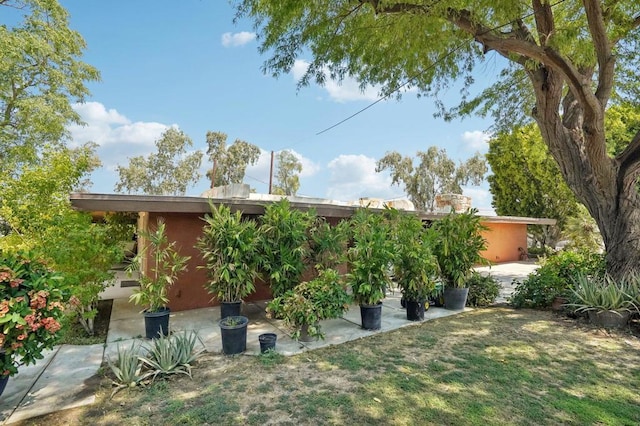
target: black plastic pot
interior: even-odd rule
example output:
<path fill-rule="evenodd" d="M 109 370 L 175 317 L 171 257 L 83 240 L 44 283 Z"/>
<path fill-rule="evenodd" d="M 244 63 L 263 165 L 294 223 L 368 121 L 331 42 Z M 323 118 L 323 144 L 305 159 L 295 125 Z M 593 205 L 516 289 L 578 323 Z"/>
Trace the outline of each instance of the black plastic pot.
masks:
<path fill-rule="evenodd" d="M 469 288 L 454 288 L 448 287 L 444 289 L 443 297 L 444 299 L 444 305 L 445 309 L 450 310 L 461 310 L 465 307 L 468 294 Z"/>
<path fill-rule="evenodd" d="M 7 376 L 0 376 L 0 396 L 2 395 L 7 384 L 9 379 L 9 378 L 8 374 Z"/>
<path fill-rule="evenodd" d="M 162 335 L 167 337 L 169 334 L 169 321 L 170 309 L 165 307 L 153 312 L 146 311 L 143 313 L 145 321 L 145 335 L 147 339 L 152 339 L 157 338 Z"/>
<path fill-rule="evenodd" d="M 405 302 L 406 306 L 406 310 L 407 320 L 414 321 L 420 321 L 424 320 L 425 310 L 425 301 L 412 301 L 408 300 Z"/>
<path fill-rule="evenodd" d="M 246 349 L 248 318 L 243 316 L 232 316 L 220 320 L 219 324 L 221 331 L 221 335 L 223 351 L 224 354 L 229 355 L 243 353 Z"/>
<path fill-rule="evenodd" d="M 220 319 L 223 319 L 230 316 L 241 316 L 241 309 L 242 301 L 237 301 L 235 302 L 221 302 L 220 307 L 221 316 Z"/>
<path fill-rule="evenodd" d="M 269 350 L 275 350 L 277 338 L 277 335 L 274 333 L 265 333 L 258 336 L 260 345 L 261 353 L 265 353 Z"/>
<path fill-rule="evenodd" d="M 361 318 L 362 324 L 362 328 L 366 330 L 377 330 L 381 329 L 381 322 L 382 302 L 375 305 L 360 305 Z"/>

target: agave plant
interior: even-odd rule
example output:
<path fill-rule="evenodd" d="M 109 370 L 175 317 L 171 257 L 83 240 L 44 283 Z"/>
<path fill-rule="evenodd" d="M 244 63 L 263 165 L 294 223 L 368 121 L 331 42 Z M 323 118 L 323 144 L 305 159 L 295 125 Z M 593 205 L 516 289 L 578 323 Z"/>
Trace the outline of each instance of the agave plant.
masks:
<path fill-rule="evenodd" d="M 575 280 L 575 285 L 572 291 L 574 301 L 566 305 L 574 308 L 576 312 L 584 312 L 593 311 L 600 312 L 607 311 L 619 313 L 626 311 L 635 311 L 639 309 L 636 304 L 639 290 L 637 275 L 630 275 L 618 281 L 607 274 L 603 277 L 595 277 L 579 274 Z"/>
<path fill-rule="evenodd" d="M 200 353 L 195 351 L 195 344 L 197 340 L 193 330 L 190 335 L 183 333 L 183 335 L 165 336 L 161 336 L 157 339 L 153 339 L 150 347 L 146 356 L 140 356 L 140 360 L 150 371 L 150 375 L 154 380 L 158 375 L 185 374 L 191 378 L 191 364 L 197 357 Z"/>
<path fill-rule="evenodd" d="M 112 392 L 111 397 L 116 394 L 119 390 L 130 387 L 134 387 L 142 384 L 144 380 L 151 376 L 153 372 L 143 372 L 143 365 L 140 359 L 140 348 L 134 340 L 130 348 L 122 349 L 118 344 L 117 358 L 113 362 L 109 356 L 107 362 L 116 379 L 112 381 L 116 387 Z"/>

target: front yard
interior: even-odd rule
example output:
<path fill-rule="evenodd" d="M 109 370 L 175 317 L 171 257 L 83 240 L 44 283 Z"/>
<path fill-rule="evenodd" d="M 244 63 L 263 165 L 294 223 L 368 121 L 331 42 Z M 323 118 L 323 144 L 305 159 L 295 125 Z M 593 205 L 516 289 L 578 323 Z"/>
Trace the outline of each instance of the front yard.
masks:
<path fill-rule="evenodd" d="M 626 333 L 612 334 L 562 318 L 550 312 L 491 308 L 440 319 L 289 358 L 279 356 L 235 357 L 207 354 L 194 367 L 192 380 L 185 376 L 155 383 L 147 387 L 121 391 L 110 400 L 110 381 L 104 378 L 94 405 L 31 420 L 30 424 L 52 425 L 73 424 L 108 425 L 243 424 L 361 424 L 400 425 L 449 424 L 453 425 L 478 424 L 593 424 L 640 425 L 640 339 Z"/>

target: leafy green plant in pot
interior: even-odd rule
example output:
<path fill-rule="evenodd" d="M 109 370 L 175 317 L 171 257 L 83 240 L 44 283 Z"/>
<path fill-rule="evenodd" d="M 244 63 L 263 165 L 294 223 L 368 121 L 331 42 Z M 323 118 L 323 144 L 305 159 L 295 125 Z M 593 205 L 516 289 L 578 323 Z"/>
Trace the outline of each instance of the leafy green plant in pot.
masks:
<path fill-rule="evenodd" d="M 130 301 L 144 307 L 143 313 L 145 318 L 145 333 L 147 338 L 151 339 L 163 335 L 169 335 L 169 326 L 168 289 L 174 284 L 180 274 L 187 270 L 187 266 L 190 256 L 181 256 L 176 246 L 176 241 L 169 242 L 166 232 L 166 225 L 163 219 L 159 217 L 155 230 L 139 232 L 145 243 L 132 261 L 128 269 L 130 273 L 139 269 L 145 258 L 150 262 L 147 270 L 140 273 L 139 278 L 140 287 L 130 296 Z"/>
<path fill-rule="evenodd" d="M 308 244 L 308 251 L 306 259 L 307 269 L 312 269 L 315 273 L 314 277 L 318 276 L 319 272 L 325 269 L 338 269 L 346 260 L 346 253 L 349 236 L 349 222 L 344 220 L 335 225 L 331 225 L 324 217 L 315 217 L 312 225 L 309 229 Z"/>
<path fill-rule="evenodd" d="M 351 287 L 354 301 L 361 306 L 362 328 L 370 330 L 376 330 L 381 328 L 381 311 L 386 289 L 390 286 L 389 266 L 394 260 L 394 245 L 390 237 L 390 225 L 382 214 L 375 213 L 367 208 L 357 210 L 350 220 L 351 230 L 351 245 L 348 250 L 349 272 L 346 276 L 347 282 Z"/>
<path fill-rule="evenodd" d="M 468 281 L 472 274 L 474 265 L 489 263 L 479 255 L 486 247 L 486 241 L 482 236 L 481 232 L 486 229 L 481 223 L 476 209 L 472 209 L 465 213 L 451 213 L 433 223 L 432 228 L 435 235 L 433 251 L 438 261 L 440 272 L 440 276 L 445 285 L 444 296 L 445 309 L 459 310 L 465 307 L 468 291 Z"/>
<path fill-rule="evenodd" d="M 633 274 L 629 275 L 618 281 L 607 274 L 602 277 L 579 274 L 575 280 L 575 284 L 571 295 L 572 302 L 566 305 L 578 313 L 585 312 L 593 324 L 608 328 L 621 328 L 626 325 L 632 312 L 638 312 L 638 307 L 635 303 L 640 294 L 639 276 Z"/>
<path fill-rule="evenodd" d="M 243 353 L 246 349 L 248 318 L 244 316 L 228 316 L 219 320 L 219 326 L 221 330 L 221 336 L 223 353 L 227 355 L 231 355 Z"/>
<path fill-rule="evenodd" d="M 294 329 L 292 338 L 304 341 L 314 340 L 318 338 L 325 338 L 319 322 L 326 319 L 339 318 L 348 308 L 351 301 L 341 275 L 335 269 L 322 269 L 314 280 L 302 282 L 282 296 L 272 299 L 267 308 L 267 316 L 282 318 L 286 325 Z"/>
<path fill-rule="evenodd" d="M 307 266 L 305 262 L 308 252 L 308 230 L 315 216 L 315 212 L 304 212 L 292 208 L 288 200 L 284 198 L 278 202 L 273 203 L 267 206 L 261 220 L 259 245 L 260 249 L 260 268 L 264 277 L 269 283 L 273 296 L 278 297 L 283 295 L 298 284 Z"/>
<path fill-rule="evenodd" d="M 255 289 L 254 281 L 258 275 L 258 230 L 255 220 L 244 220 L 240 211 L 232 213 L 230 207 L 222 205 L 216 206 L 211 204 L 211 213 L 204 218 L 206 224 L 203 228 L 202 235 L 195 246 L 200 250 L 208 276 L 206 288 L 221 304 L 221 318 L 240 315 L 240 310 L 242 299 L 253 293 Z"/>
<path fill-rule="evenodd" d="M 436 280 L 439 269 L 437 261 L 432 252 L 432 248 L 434 236 L 430 229 L 425 228 L 420 218 L 412 214 L 402 214 L 396 211 L 391 211 L 390 214 L 395 222 L 393 240 L 395 244 L 395 256 L 393 266 L 395 280 L 401 291 L 407 311 L 407 319 L 415 321 L 424 319 L 425 303 L 436 287 Z"/>

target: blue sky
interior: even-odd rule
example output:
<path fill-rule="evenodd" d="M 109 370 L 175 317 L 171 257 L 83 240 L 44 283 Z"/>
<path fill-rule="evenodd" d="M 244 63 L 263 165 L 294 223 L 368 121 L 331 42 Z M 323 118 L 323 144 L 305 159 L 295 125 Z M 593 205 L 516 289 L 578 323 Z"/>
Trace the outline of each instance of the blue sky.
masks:
<path fill-rule="evenodd" d="M 388 173 L 374 173 L 375 161 L 392 149 L 409 156 L 434 145 L 445 147 L 449 155 L 456 160 L 465 160 L 478 150 L 486 152 L 486 131 L 491 122 L 475 118 L 448 123 L 433 117 L 433 100 L 406 93 L 401 100 L 383 101 L 329 132 L 316 136 L 318 132 L 344 119 L 377 99 L 376 87 L 361 94 L 354 82 L 331 83 L 324 87 L 313 86 L 296 90 L 296 80 L 307 58 L 302 57 L 293 72 L 278 79 L 262 73 L 261 67 L 266 57 L 259 54 L 251 22 L 233 22 L 234 10 L 226 1 L 94 1 L 60 0 L 70 13 L 72 28 L 80 32 L 88 44 L 83 59 L 101 71 L 101 82 L 89 84 L 92 94 L 85 104 L 76 106 L 87 126 L 70 128 L 75 143 L 91 140 L 98 143 L 103 168 L 94 173 L 92 192 L 111 193 L 117 178 L 114 166 L 128 164 L 128 157 L 151 152 L 154 142 L 168 126 L 177 126 L 191 137 L 196 149 L 206 150 L 205 134 L 208 130 L 228 133 L 229 143 L 238 138 L 258 145 L 264 152 L 258 164 L 248 169 L 245 181 L 259 192 L 267 192 L 270 150 L 292 149 L 304 163 L 299 194 L 347 201 L 361 197 L 396 198 L 404 196 L 402 187 L 392 186 Z M 465 188 L 465 193 L 472 196 L 474 206 L 486 212 L 492 208 L 486 182 L 481 188 Z M 188 195 L 198 195 L 209 186 L 204 177 L 198 184 L 188 190 Z M 496 72 L 487 72 L 486 81 L 491 84 Z M 455 101 L 457 93 L 452 89 L 445 97 Z M 210 166 L 203 161 L 203 170 Z"/>

